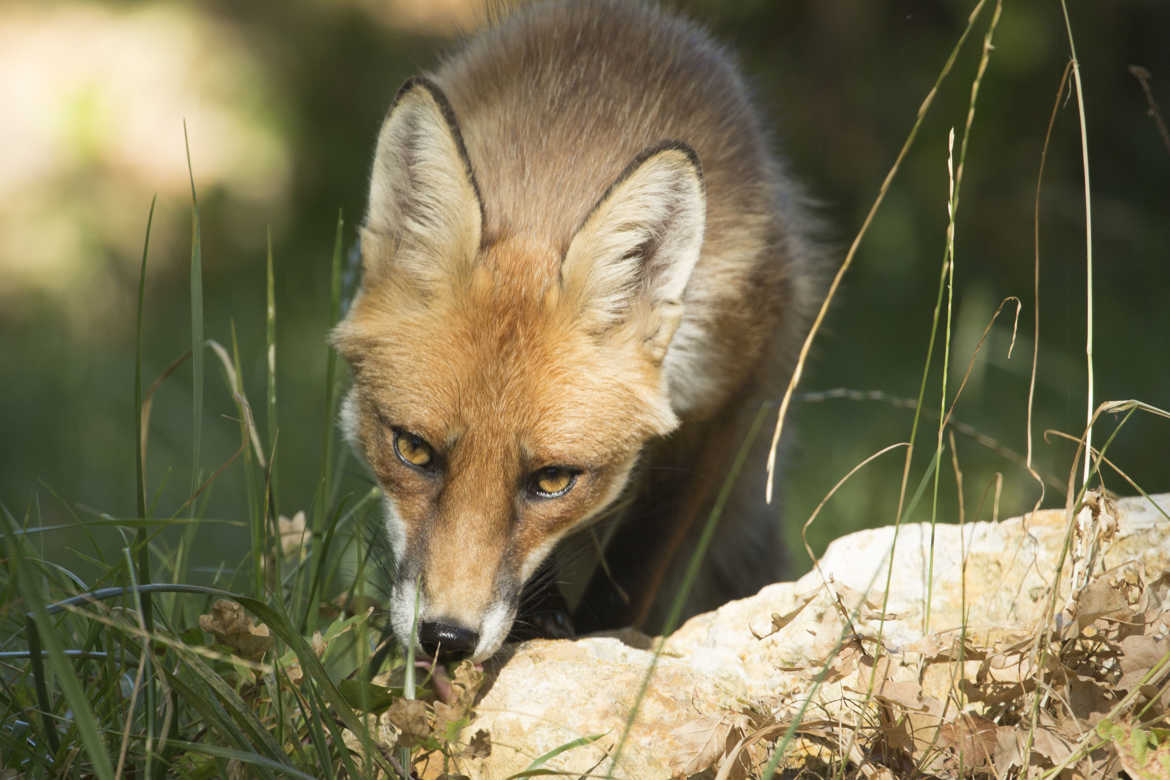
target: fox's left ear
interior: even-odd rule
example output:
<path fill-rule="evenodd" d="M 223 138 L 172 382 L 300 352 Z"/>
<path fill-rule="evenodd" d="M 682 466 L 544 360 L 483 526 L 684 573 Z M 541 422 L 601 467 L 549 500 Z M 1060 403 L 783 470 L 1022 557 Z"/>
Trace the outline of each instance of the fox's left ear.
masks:
<path fill-rule="evenodd" d="M 483 220 L 482 200 L 453 110 L 440 88 L 429 80 L 418 76 L 403 84 L 380 130 L 372 173 L 368 211 L 362 237 L 363 270 L 367 280 L 375 280 L 384 273 L 406 273 L 421 283 L 453 278 L 473 261 L 481 239 Z"/>
<path fill-rule="evenodd" d="M 669 141 L 647 150 L 634 160 L 605 193 L 572 239 L 562 266 L 563 291 L 577 305 L 590 327 L 601 330 L 636 319 L 651 357 L 661 362 L 682 316 L 682 295 L 701 252 L 705 223 L 705 194 L 697 155 L 688 145 Z"/>

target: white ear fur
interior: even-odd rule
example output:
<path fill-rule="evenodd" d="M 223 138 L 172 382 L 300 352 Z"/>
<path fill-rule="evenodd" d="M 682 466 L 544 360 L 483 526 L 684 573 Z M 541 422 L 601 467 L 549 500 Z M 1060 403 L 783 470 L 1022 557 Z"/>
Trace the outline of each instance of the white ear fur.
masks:
<path fill-rule="evenodd" d="M 592 327 L 603 329 L 619 323 L 642 311 L 646 344 L 661 361 L 682 315 L 681 297 L 701 252 L 705 223 L 705 195 L 697 157 L 690 148 L 680 143 L 668 143 L 650 149 L 635 159 L 601 199 L 572 239 L 561 270 L 565 292 L 575 300 Z"/>
<path fill-rule="evenodd" d="M 471 262 L 480 244 L 484 212 L 475 179 L 452 108 L 439 88 L 427 79 L 413 78 L 401 88 L 380 130 L 371 178 L 369 205 L 362 237 L 363 265 L 367 278 L 376 277 L 392 267 L 395 272 L 404 271 L 425 282 L 449 277 Z"/>

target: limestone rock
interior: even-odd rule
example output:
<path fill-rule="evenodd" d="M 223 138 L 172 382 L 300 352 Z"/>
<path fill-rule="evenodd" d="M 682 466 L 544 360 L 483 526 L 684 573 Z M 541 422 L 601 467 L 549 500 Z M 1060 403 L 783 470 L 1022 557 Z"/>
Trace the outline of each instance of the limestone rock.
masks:
<path fill-rule="evenodd" d="M 823 753 L 827 740 L 815 740 L 817 723 L 855 722 L 869 717 L 891 728 L 907 723 L 904 750 L 939 769 L 948 756 L 966 750 L 966 761 L 996 762 L 1000 770 L 1022 760 L 1015 732 L 988 719 L 984 683 L 999 680 L 1022 689 L 1036 667 L 1030 662 L 1038 633 L 1046 627 L 1057 640 L 1072 631 L 1092 629 L 1093 620 L 1126 610 L 1145 622 L 1143 653 L 1155 660 L 1166 648 L 1169 618 L 1162 608 L 1170 567 L 1170 495 L 1112 501 L 1098 497 L 1075 517 L 1058 590 L 1049 613 L 1051 587 L 1070 523 L 1065 510 L 1049 510 L 995 524 L 905 525 L 896 533 L 892 527 L 855 532 L 832 543 L 818 566 L 796 582 L 770 585 L 756 595 L 693 618 L 666 640 L 613 773 L 618 778 L 668 778 L 713 769 L 725 777 L 750 777 L 768 760 L 772 744 L 798 716 L 805 738 L 791 745 L 787 758 Z M 567 641 L 534 641 L 519 645 L 488 671 L 489 681 L 465 735 L 487 730 L 493 747 L 489 757 L 459 760 L 449 769 L 476 778 L 504 778 L 527 769 L 535 758 L 582 737 L 598 737 L 554 756 L 542 766 L 574 774 L 606 774 L 655 656 L 627 634 Z M 1076 739 L 1053 726 L 1030 746 L 1043 762 L 1071 756 Z M 1111 691 L 1102 687 L 1090 711 L 1112 706 Z M 928 625 L 925 606 L 929 573 L 933 573 Z M 1144 670 L 1123 665 L 1135 679 Z M 851 749 L 834 743 L 832 756 Z"/>

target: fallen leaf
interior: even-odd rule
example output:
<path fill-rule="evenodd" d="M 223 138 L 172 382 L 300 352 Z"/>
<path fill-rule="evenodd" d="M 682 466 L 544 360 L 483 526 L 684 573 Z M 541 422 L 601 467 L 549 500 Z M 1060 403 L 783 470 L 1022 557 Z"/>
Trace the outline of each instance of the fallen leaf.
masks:
<path fill-rule="evenodd" d="M 974 714 L 964 713 L 942 725 L 939 732 L 941 745 L 951 748 L 961 757 L 963 766 L 970 769 L 981 768 L 989 765 L 998 748 L 998 728 L 994 722 Z"/>
<path fill-rule="evenodd" d="M 491 755 L 492 747 L 490 734 L 486 730 L 480 729 L 472 737 L 463 753 L 467 758 L 486 758 Z"/>
<path fill-rule="evenodd" d="M 415 699 L 398 698 L 394 701 L 386 712 L 386 717 L 400 733 L 399 742 L 404 747 L 411 747 L 433 738 L 433 730 L 430 718 L 430 712 L 425 702 Z"/>
<path fill-rule="evenodd" d="M 257 625 L 248 617 L 243 607 L 233 601 L 221 599 L 213 603 L 211 613 L 199 615 L 199 624 L 201 629 L 216 636 L 217 641 L 233 649 L 243 658 L 257 662 L 272 646 L 274 641 L 267 626 L 262 624 Z"/>

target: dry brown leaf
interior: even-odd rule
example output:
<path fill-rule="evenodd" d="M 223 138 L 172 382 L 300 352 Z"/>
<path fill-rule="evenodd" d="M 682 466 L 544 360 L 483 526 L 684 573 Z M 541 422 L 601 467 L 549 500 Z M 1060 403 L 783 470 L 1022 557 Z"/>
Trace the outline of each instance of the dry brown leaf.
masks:
<path fill-rule="evenodd" d="M 854 643 L 850 643 L 842 648 L 830 662 L 827 670 L 826 681 L 830 682 L 836 682 L 855 673 L 860 673 L 859 664 L 864 654 L 860 648 Z"/>
<path fill-rule="evenodd" d="M 468 713 L 465 709 L 456 705 L 449 705 L 441 701 L 435 701 L 432 706 L 434 717 L 434 733 L 439 736 L 455 738 L 458 732 L 467 721 L 464 720 Z"/>
<path fill-rule="evenodd" d="M 1075 675 L 1069 678 L 1067 694 L 1069 707 L 1072 714 L 1081 722 L 1070 728 L 1061 728 L 1062 732 L 1075 736 L 1084 731 L 1086 726 L 1094 726 L 1117 703 L 1117 697 L 1114 686 L 1106 680 L 1099 680 L 1082 675 Z"/>
<path fill-rule="evenodd" d="M 1170 651 L 1170 639 L 1164 637 L 1160 640 L 1149 636 L 1135 635 L 1126 637 L 1119 642 L 1122 655 L 1119 659 L 1122 675 L 1116 687 L 1125 690 L 1132 690 Z"/>
<path fill-rule="evenodd" d="M 1033 735 L 1032 750 L 1048 759 L 1054 764 L 1060 764 L 1075 751 L 1075 744 L 1052 728 L 1038 725 Z"/>
<path fill-rule="evenodd" d="M 674 726 L 670 732 L 676 744 L 682 746 L 683 756 L 689 754 L 690 758 L 681 764 L 681 772 L 687 777 L 713 768 L 734 751 L 737 745 L 744 736 L 742 725 L 729 720 L 700 717 Z M 737 761 L 727 768 L 727 777 L 736 780 L 745 780 L 747 776 L 746 756 L 742 756 L 742 760 Z"/>
<path fill-rule="evenodd" d="M 482 686 L 485 678 L 483 668 L 465 660 L 456 667 L 451 684 L 455 698 L 454 705 L 461 707 L 469 713 Z"/>
<path fill-rule="evenodd" d="M 791 722 L 787 721 L 775 722 L 769 717 L 768 722 L 756 723 L 754 729 L 740 738 L 736 744 L 720 758 L 714 780 L 727 780 L 733 776 L 733 771 L 738 771 L 738 764 L 743 760 L 750 767 L 749 776 L 755 776 L 771 758 L 771 750 L 763 750 L 759 747 L 766 741 L 776 739 L 786 732 Z"/>
<path fill-rule="evenodd" d="M 887 680 L 876 688 L 873 696 L 879 700 L 895 704 L 909 711 L 937 715 L 941 714 L 941 704 L 930 696 L 924 696 L 921 686 L 915 682 L 897 682 Z"/>
<path fill-rule="evenodd" d="M 1035 671 L 1034 660 L 1031 656 L 1030 650 L 1025 653 L 1013 650 L 1008 652 L 994 652 L 989 655 L 986 662 L 983 666 L 982 673 L 985 682 L 1018 685 L 1034 677 Z"/>
<path fill-rule="evenodd" d="M 989 765 L 998 748 L 998 728 L 994 722 L 974 714 L 964 713 L 942 725 L 939 732 L 941 746 L 951 748 L 961 759 L 962 766 L 970 769 L 981 768 Z"/>
<path fill-rule="evenodd" d="M 996 730 L 996 745 L 991 759 L 996 772 L 1000 777 L 1005 776 L 1015 768 L 1022 766 L 1021 754 L 1025 737 L 1025 733 L 1022 728 L 1014 726 L 999 726 Z"/>
<path fill-rule="evenodd" d="M 897 613 L 882 613 L 881 604 L 881 593 L 876 591 L 866 594 L 834 580 L 831 584 L 831 603 L 838 617 L 837 624 L 842 626 L 847 620 L 855 626 L 857 622 L 874 623 L 881 620 L 894 621 L 901 618 Z"/>
<path fill-rule="evenodd" d="M 753 635 L 758 639 L 763 639 L 781 630 L 800 614 L 808 605 L 816 599 L 817 593 L 814 591 L 797 597 L 798 601 L 797 605 L 790 611 L 782 614 L 774 612 L 770 615 L 771 623 L 771 629 L 766 633 L 760 634 L 752 630 Z"/>
<path fill-rule="evenodd" d="M 916 747 L 914 735 L 914 727 L 904 711 L 895 713 L 891 707 L 883 707 L 880 712 L 881 721 L 880 726 L 880 737 L 886 748 L 890 751 L 911 756 L 915 753 Z"/>
<path fill-rule="evenodd" d="M 1123 576 L 1101 576 L 1089 583 L 1078 596 L 1076 602 L 1076 623 L 1082 629 L 1100 617 L 1109 616 L 1129 609 L 1140 596 L 1140 582 L 1136 591 Z"/>
<path fill-rule="evenodd" d="M 213 603 L 211 613 L 199 615 L 199 625 L 202 630 L 213 634 L 218 642 L 232 648 L 244 659 L 258 661 L 272 646 L 274 641 L 267 626 L 262 624 L 256 625 L 247 615 L 243 607 L 233 601 L 221 599 Z"/>
<path fill-rule="evenodd" d="M 447 694 L 429 706 L 433 717 L 432 733 L 441 740 L 455 739 L 463 726 L 474 718 L 473 704 L 484 679 L 483 670 L 468 661 L 463 661 L 456 667 L 453 678 L 447 680 L 446 684 Z M 437 682 L 437 676 L 442 670 L 442 666 L 435 669 Z"/>
<path fill-rule="evenodd" d="M 464 756 L 470 758 L 486 758 L 491 755 L 492 747 L 490 734 L 486 730 L 480 729 L 473 736 L 463 752 Z"/>
<path fill-rule="evenodd" d="M 400 733 L 399 742 L 403 747 L 412 747 L 425 738 L 432 737 L 434 732 L 430 720 L 431 713 L 425 702 L 415 699 L 398 698 L 394 701 L 388 709 L 385 715 Z"/>

